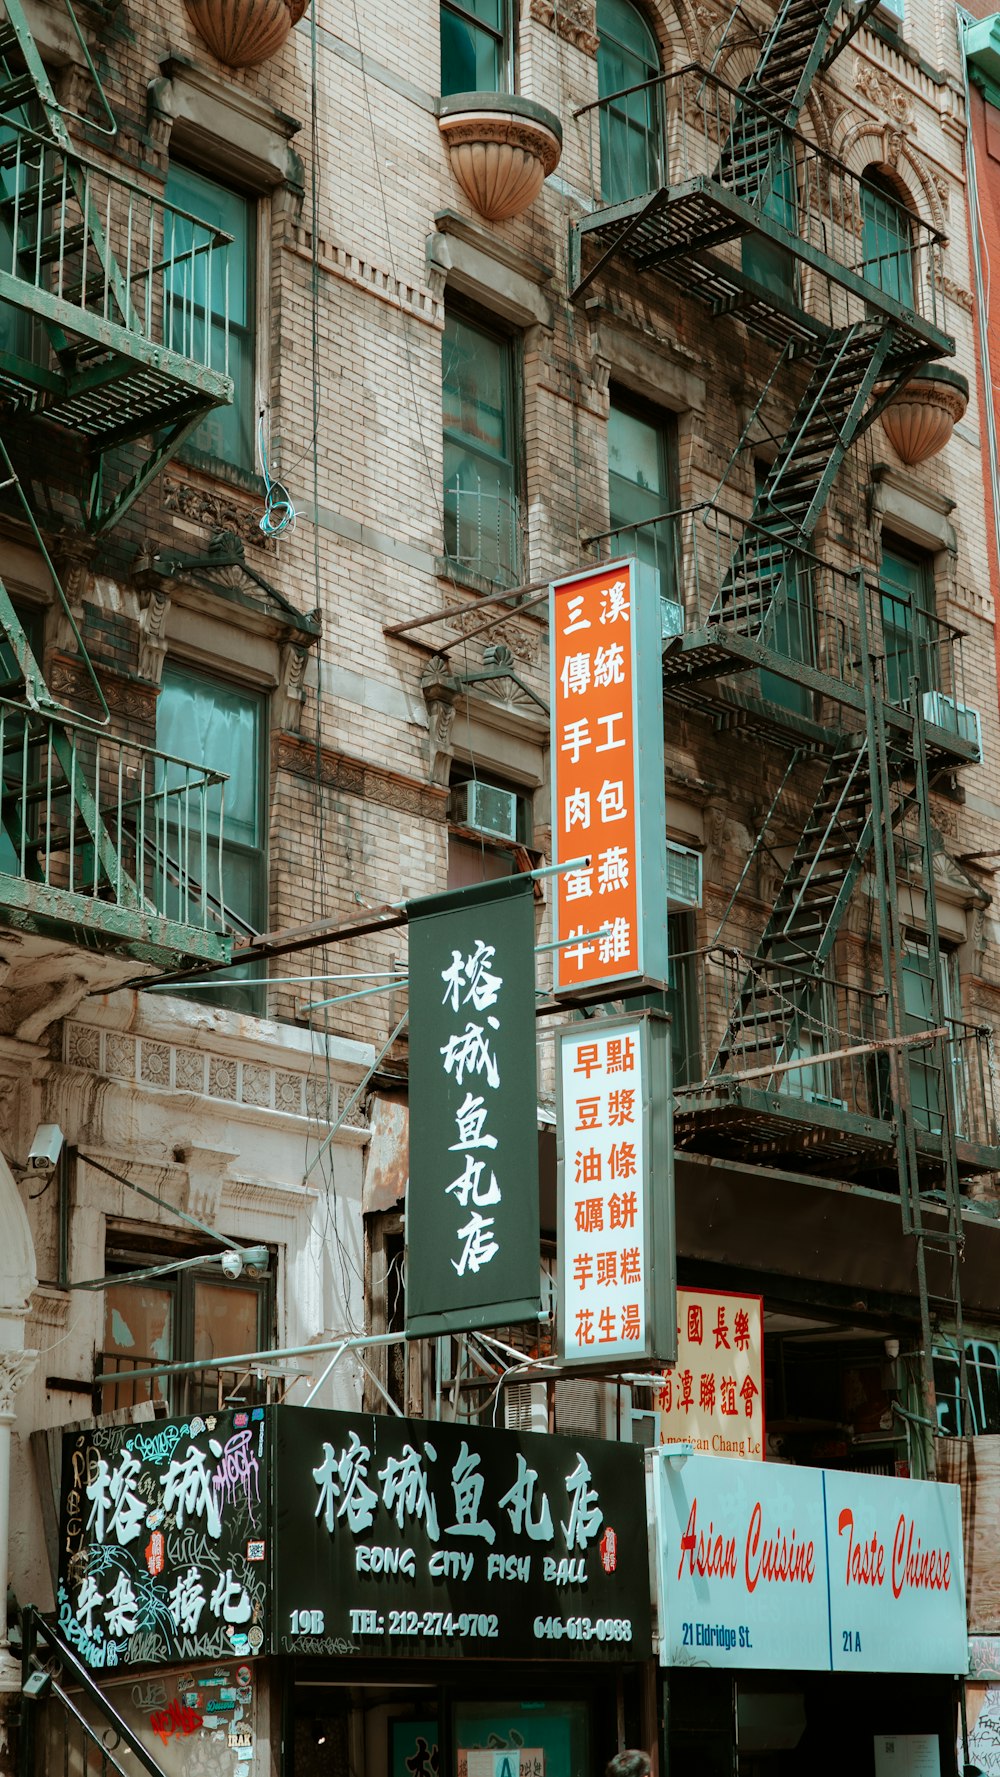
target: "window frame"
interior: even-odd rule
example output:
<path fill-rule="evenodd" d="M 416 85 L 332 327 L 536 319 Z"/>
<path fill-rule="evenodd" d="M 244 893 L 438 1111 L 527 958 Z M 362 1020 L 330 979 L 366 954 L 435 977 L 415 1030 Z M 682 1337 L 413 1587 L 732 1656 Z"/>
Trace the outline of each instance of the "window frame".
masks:
<path fill-rule="evenodd" d="M 257 1350 L 274 1349 L 277 1329 L 276 1253 L 271 1246 L 267 1276 L 227 1279 L 218 1263 L 179 1269 L 149 1280 L 149 1286 L 171 1297 L 171 1356 L 164 1363 L 195 1362 L 194 1340 L 198 1284 L 210 1283 L 244 1295 L 253 1295 L 257 1302 Z M 130 1385 L 128 1370 L 119 1372 L 123 1380 L 95 1385 L 95 1413 L 135 1406 L 141 1401 L 164 1402 L 169 1417 L 204 1409 L 204 1381 L 201 1404 L 192 1401 L 199 1372 L 157 1378 Z M 107 1283 L 114 1287 L 117 1276 L 177 1259 L 182 1262 L 196 1256 L 200 1243 L 159 1237 L 151 1230 L 118 1231 L 109 1227 L 105 1239 L 105 1273 Z M 101 1291 L 103 1310 L 101 1347 L 97 1354 L 98 1371 L 109 1372 L 111 1359 L 125 1355 L 108 1348 L 108 1288 Z M 263 1398 L 259 1384 L 252 1379 L 245 1383 L 247 1405 L 259 1404 Z M 157 1360 L 151 1356 L 137 1365 L 141 1368 L 155 1367 Z M 139 1281 L 118 1287 L 142 1289 Z"/>
<path fill-rule="evenodd" d="M 440 97 L 449 98 L 462 91 L 474 90 L 483 92 L 510 93 L 515 90 L 515 33 L 514 10 L 510 0 L 499 0 L 502 22 L 499 30 L 495 30 L 474 15 L 465 0 L 440 0 L 439 15 L 441 38 Z M 481 35 L 490 38 L 497 46 L 497 83 L 494 87 L 458 88 L 445 88 L 444 73 L 444 44 L 443 21 L 446 13 L 466 26 L 474 36 Z"/>
<path fill-rule="evenodd" d="M 630 547 L 618 549 L 618 540 L 637 528 L 626 524 L 616 530 L 612 495 L 614 475 L 621 483 L 627 479 L 611 469 L 611 412 L 633 419 L 655 431 L 658 467 L 663 489 L 660 504 L 660 512 L 678 511 L 680 503 L 680 465 L 677 415 L 672 410 L 647 401 L 612 382 L 609 393 L 608 451 L 609 548 L 614 555 L 636 556 L 640 566 L 640 581 L 644 569 L 652 568 L 656 575 L 662 615 L 665 604 L 680 607 L 682 626 L 684 617 L 682 600 L 683 578 L 680 556 L 681 536 L 674 525 L 668 525 L 663 545 L 654 538 L 655 564 L 644 563 L 639 559 L 637 541 Z M 638 481 L 630 484 L 640 493 L 646 492 Z M 676 633 L 667 626 L 663 615 L 663 634 Z"/>
<path fill-rule="evenodd" d="M 267 922 L 270 909 L 270 700 L 266 689 L 224 675 L 210 666 L 190 661 L 182 655 L 171 654 L 164 660 L 156 708 L 156 745 L 160 749 L 159 713 L 166 679 L 173 674 L 212 685 L 256 704 L 258 712 L 257 753 L 258 776 L 256 818 L 261 839 L 258 847 L 227 837 L 223 811 L 223 888 L 227 855 L 232 853 L 241 859 L 257 858 L 257 891 L 262 922 Z M 239 991 L 224 990 L 217 1001 L 212 998 L 212 988 L 210 980 L 203 986 L 178 987 L 177 992 L 185 997 L 192 995 L 196 1003 L 251 1012 L 252 1016 L 266 1016 L 266 986 L 245 987 L 245 1004 Z M 219 973 L 211 979 L 239 980 L 242 970 L 251 965 L 237 965 Z M 216 770 L 210 762 L 194 760 L 193 764 Z M 250 919 L 248 915 L 238 914 L 239 920 Z"/>
<path fill-rule="evenodd" d="M 892 532 L 883 531 L 880 543 L 878 570 L 879 608 L 883 650 L 883 664 L 886 699 L 896 707 L 909 708 L 909 679 L 916 676 L 922 696 L 940 689 L 940 665 L 938 651 L 937 589 L 933 555 L 899 538 Z M 913 583 L 904 599 L 901 582 L 888 580 L 885 565 L 887 554 L 898 562 L 907 563 L 916 571 Z M 886 602 L 894 609 L 909 613 L 907 622 L 886 624 Z M 905 647 L 897 642 L 890 655 L 889 636 L 906 638 Z M 899 663 L 904 661 L 907 669 L 901 683 L 898 677 Z"/>
<path fill-rule="evenodd" d="M 247 417 L 248 441 L 247 460 L 236 461 L 204 448 L 196 442 L 200 429 L 211 421 L 210 413 L 180 447 L 178 457 L 228 477 L 258 477 L 257 416 L 267 404 L 268 372 L 267 344 L 269 333 L 268 293 L 270 286 L 270 205 L 264 192 L 230 178 L 219 179 L 192 155 L 181 151 L 170 154 L 164 189 L 165 200 L 198 215 L 197 209 L 170 196 L 168 189 L 172 170 L 190 174 L 246 205 L 249 235 L 245 256 L 249 287 L 247 295 L 247 325 L 242 329 L 247 343 L 246 394 L 250 409 Z M 234 388 L 233 412 L 239 409 L 239 390 Z M 232 371 L 232 324 L 230 320 L 230 375 Z"/>
<path fill-rule="evenodd" d="M 599 111 L 599 184 L 601 203 L 607 205 L 628 202 L 662 186 L 667 179 L 667 137 L 663 85 L 633 94 L 629 90 L 641 81 L 626 81 L 624 89 L 613 84 L 605 94 L 602 90 L 602 54 L 605 44 L 612 45 L 621 59 L 641 60 L 639 51 L 612 33 L 601 21 L 601 0 L 597 2 L 596 16 Z M 633 131 L 643 138 L 647 172 L 652 181 L 641 191 L 632 190 L 631 157 L 627 152 L 623 160 L 623 183 L 619 186 L 611 151 L 614 135 L 627 144 Z M 652 24 L 642 8 L 630 0 L 618 0 L 633 14 L 648 37 L 654 59 L 644 64 L 643 81 L 655 80 L 664 74 L 662 49 Z M 609 105 L 602 102 L 612 94 L 623 90 L 630 95 Z M 629 114 L 633 105 L 644 107 L 645 116 L 635 120 Z"/>
<path fill-rule="evenodd" d="M 860 176 L 861 240 L 861 273 L 867 282 L 906 308 L 913 308 L 915 301 L 914 251 L 911 213 L 905 197 L 896 191 L 893 178 L 877 163 L 870 163 Z M 877 230 L 887 232 L 887 219 L 898 229 L 898 244 L 870 254 L 869 247 L 880 248 Z M 870 213 L 877 205 L 889 214 L 887 218 Z M 876 238 L 872 239 L 869 229 L 875 232 Z M 899 288 L 891 288 L 894 281 Z"/>
<path fill-rule="evenodd" d="M 473 585 L 519 585 L 528 575 L 525 417 L 522 333 L 480 307 L 447 297 L 442 346 L 441 394 L 443 561 L 447 575 L 468 581 Z M 511 566 L 505 579 L 482 572 L 482 554 L 475 566 L 469 566 L 458 553 L 459 534 L 455 517 L 448 512 L 448 446 L 489 463 L 495 455 L 488 447 L 478 445 L 472 435 L 459 432 L 447 423 L 445 407 L 446 383 L 445 353 L 448 349 L 448 327 L 450 319 L 470 328 L 500 347 L 503 355 L 503 396 L 508 405 L 505 425 L 509 455 L 495 458 L 510 469 L 511 497 L 516 506 L 512 514 L 512 530 L 518 559 Z M 456 542 L 454 553 L 448 545 L 452 525 Z M 502 497 L 498 480 L 497 503 Z M 456 497 L 463 490 L 455 488 Z"/>

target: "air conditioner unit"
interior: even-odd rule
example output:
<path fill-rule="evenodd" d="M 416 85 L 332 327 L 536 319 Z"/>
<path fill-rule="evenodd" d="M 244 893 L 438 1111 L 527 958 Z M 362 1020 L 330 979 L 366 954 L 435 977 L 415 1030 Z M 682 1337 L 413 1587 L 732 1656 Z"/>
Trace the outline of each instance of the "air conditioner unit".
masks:
<path fill-rule="evenodd" d="M 450 807 L 450 818 L 452 822 L 514 841 L 517 837 L 517 796 L 514 792 L 476 780 L 457 785 L 451 792 Z"/>
<path fill-rule="evenodd" d="M 799 1097 L 803 1102 L 840 1111 L 846 1111 L 847 1107 L 846 1103 L 843 1099 L 822 1093 L 812 1088 L 804 1087 L 799 1092 L 790 1094 Z"/>
<path fill-rule="evenodd" d="M 938 691 L 925 691 L 922 697 L 922 710 L 925 721 L 974 744 L 977 760 L 982 761 L 982 750 L 981 718 L 979 711 L 972 706 L 957 703 L 954 699 Z"/>
<path fill-rule="evenodd" d="M 509 1430 L 545 1433 L 548 1429 L 548 1419 L 546 1385 L 542 1383 L 514 1383 L 503 1391 L 505 1426 Z"/>
<path fill-rule="evenodd" d="M 685 625 L 683 604 L 661 595 L 660 602 L 661 626 L 661 639 L 665 642 L 683 634 Z"/>
<path fill-rule="evenodd" d="M 702 905 L 702 853 L 667 840 L 667 902 L 673 906 L 697 908 Z"/>

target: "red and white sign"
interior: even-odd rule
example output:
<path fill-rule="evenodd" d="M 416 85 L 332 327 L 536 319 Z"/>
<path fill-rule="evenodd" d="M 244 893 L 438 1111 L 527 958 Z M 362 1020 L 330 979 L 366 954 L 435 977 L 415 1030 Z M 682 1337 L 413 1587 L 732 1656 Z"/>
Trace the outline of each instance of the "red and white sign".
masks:
<path fill-rule="evenodd" d="M 557 940 L 580 939 L 555 952 L 555 991 L 576 991 L 652 974 L 666 976 L 665 824 L 662 742 L 662 691 L 659 681 L 659 601 L 655 598 L 640 606 L 634 598 L 634 564 L 624 561 L 553 583 L 550 595 L 550 645 L 552 665 L 552 824 L 554 861 L 589 857 L 589 864 L 556 876 L 554 915 Z"/>
<path fill-rule="evenodd" d="M 676 1366 L 664 1376 L 658 1397 L 661 1444 L 690 1444 L 697 1452 L 762 1461 L 764 1454 L 763 1334 L 762 1298 L 755 1296 L 678 1288 L 678 1357 Z"/>
<path fill-rule="evenodd" d="M 560 1260 L 564 1359 L 597 1363 L 645 1354 L 647 1342 L 646 1170 L 643 1067 L 645 1056 L 641 1022 L 615 1021 L 605 1030 L 597 1019 L 560 1033 L 560 1047 L 563 1172 Z"/>
<path fill-rule="evenodd" d="M 684 1456 L 665 1448 L 657 1452 L 654 1492 L 660 1596 L 661 1664 L 753 1669 L 965 1673 L 968 1663 L 960 1491 L 957 1486 L 811 1468 L 741 1462 L 720 1463 L 705 1455 Z"/>

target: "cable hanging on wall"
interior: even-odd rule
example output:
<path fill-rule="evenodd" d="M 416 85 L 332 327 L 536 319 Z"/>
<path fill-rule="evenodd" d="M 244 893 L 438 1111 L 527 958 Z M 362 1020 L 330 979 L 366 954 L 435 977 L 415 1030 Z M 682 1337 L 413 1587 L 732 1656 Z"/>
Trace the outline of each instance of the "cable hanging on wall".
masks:
<path fill-rule="evenodd" d="M 281 481 L 271 476 L 267 449 L 264 433 L 264 411 L 262 407 L 258 420 L 258 447 L 263 478 L 265 483 L 265 500 L 263 513 L 259 520 L 259 527 L 266 537 L 278 536 L 294 529 L 297 518 L 297 513 L 287 489 Z"/>

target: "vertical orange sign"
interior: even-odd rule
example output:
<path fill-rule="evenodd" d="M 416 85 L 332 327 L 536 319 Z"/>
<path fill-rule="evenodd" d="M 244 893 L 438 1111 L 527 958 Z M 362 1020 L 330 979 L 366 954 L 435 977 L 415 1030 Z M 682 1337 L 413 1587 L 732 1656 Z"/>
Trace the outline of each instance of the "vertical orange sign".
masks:
<path fill-rule="evenodd" d="M 559 874 L 555 893 L 556 991 L 591 989 L 626 980 L 663 980 L 666 975 L 666 878 L 659 600 L 655 593 L 639 603 L 633 562 L 622 561 L 553 583 L 550 594 L 550 645 L 552 664 L 552 821 L 554 862 L 587 856 L 590 863 Z"/>

